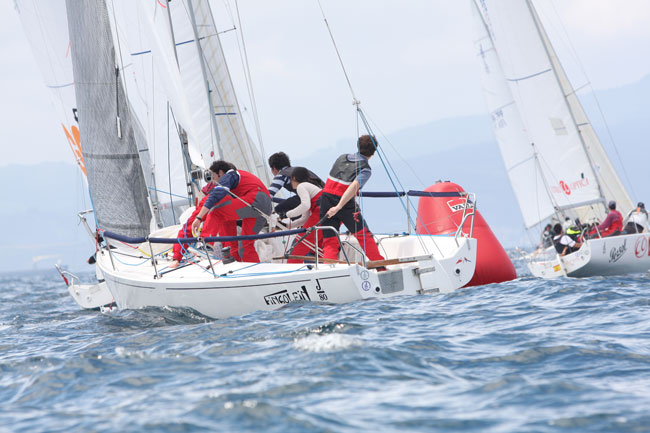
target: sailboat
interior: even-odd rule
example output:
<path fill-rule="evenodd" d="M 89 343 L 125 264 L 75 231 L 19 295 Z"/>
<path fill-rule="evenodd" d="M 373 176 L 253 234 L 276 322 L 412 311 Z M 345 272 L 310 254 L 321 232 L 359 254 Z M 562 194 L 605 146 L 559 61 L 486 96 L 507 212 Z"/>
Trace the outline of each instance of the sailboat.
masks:
<path fill-rule="evenodd" d="M 476 21 L 476 54 L 479 61 L 484 92 L 493 123 L 494 132 L 527 230 L 547 220 L 563 221 L 567 219 L 585 224 L 601 221 L 606 217 L 608 201 L 615 201 L 618 209 L 624 215 L 633 208 L 633 203 L 597 136 L 561 64 L 531 0 L 472 0 L 472 7 Z M 650 267 L 647 233 L 632 233 L 617 236 L 586 238 L 578 251 L 562 257 L 553 247 L 527 255 L 528 266 L 533 276 L 547 278 L 560 276 L 585 277 L 647 271 Z"/>
<path fill-rule="evenodd" d="M 464 286 L 473 276 L 477 242 L 472 236 L 471 200 L 463 193 L 467 214 L 454 236 L 409 235 L 376 236 L 386 261 L 368 262 L 360 245 L 341 236 L 342 259 L 327 262 L 315 256 L 313 263 L 287 264 L 284 257 L 270 257 L 263 263 L 244 263 L 231 260 L 227 254 L 208 248 L 209 242 L 222 242 L 225 238 L 187 239 L 192 255 L 185 265 L 171 270 L 166 252 L 178 239 L 174 238 L 183 217 L 195 202 L 206 179 L 202 176 L 212 160 L 224 159 L 268 182 L 269 176 L 262 155 L 247 132 L 228 72 L 208 0 L 187 0 L 148 2 L 109 0 L 80 3 L 68 0 L 66 6 L 80 134 L 85 140 L 82 150 L 97 228 L 104 241 L 98 242 L 97 265 L 118 308 L 164 307 L 190 308 L 214 319 L 280 308 L 288 303 L 304 301 L 334 303 L 435 292 L 448 292 Z M 268 239 L 290 239 L 305 232 L 301 229 L 258 234 L 257 248 L 269 247 Z M 332 227 L 316 227 L 317 238 Z M 159 160 L 161 152 L 167 159 Z"/>

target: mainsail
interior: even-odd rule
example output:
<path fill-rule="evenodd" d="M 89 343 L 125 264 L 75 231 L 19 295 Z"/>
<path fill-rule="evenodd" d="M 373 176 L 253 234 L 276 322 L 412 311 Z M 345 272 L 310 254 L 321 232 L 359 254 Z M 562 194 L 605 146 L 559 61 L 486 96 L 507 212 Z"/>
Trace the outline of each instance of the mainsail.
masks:
<path fill-rule="evenodd" d="M 591 217 L 603 218 L 606 200 L 616 199 L 619 209 L 624 211 L 632 208 L 632 202 L 607 157 L 591 126 L 538 18 L 530 0 L 472 0 L 473 9 L 477 18 L 477 34 L 476 47 L 483 64 L 481 70 L 486 99 L 493 119 L 493 125 L 510 180 L 527 227 L 532 227 L 557 212 L 579 217 L 585 222 Z"/>
<path fill-rule="evenodd" d="M 196 145 L 204 161 L 208 164 L 213 160 L 221 158 L 233 163 L 239 168 L 254 173 L 265 182 L 269 181 L 268 171 L 259 151 L 250 138 L 245 128 L 240 106 L 237 100 L 208 0 L 181 0 L 168 3 L 173 33 L 177 47 L 178 63 L 194 121 Z"/>
<path fill-rule="evenodd" d="M 117 65 L 105 1 L 81 2 L 66 0 L 68 22 L 81 134 L 84 138 L 83 156 L 86 164 L 88 182 L 98 227 L 130 236 L 146 236 L 149 232 L 152 216 L 136 138 L 138 125 L 132 119 Z"/>

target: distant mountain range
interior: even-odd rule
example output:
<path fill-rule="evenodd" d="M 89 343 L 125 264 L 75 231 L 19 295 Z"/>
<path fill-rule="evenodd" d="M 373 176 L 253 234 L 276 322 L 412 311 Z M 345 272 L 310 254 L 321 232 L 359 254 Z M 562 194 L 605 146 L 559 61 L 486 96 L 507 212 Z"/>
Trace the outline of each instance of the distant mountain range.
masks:
<path fill-rule="evenodd" d="M 366 191 L 392 191 L 393 187 L 382 166 L 385 162 L 397 173 L 402 186 L 397 185 L 398 189 L 423 189 L 439 180 L 450 180 L 477 194 L 477 207 L 505 248 L 524 245 L 537 239 L 538 233 L 527 234 L 491 129 L 488 114 L 481 116 L 470 116 L 445 119 L 393 132 L 387 138 L 377 137 L 390 160 L 382 162 L 378 157 L 372 157 L 373 177 L 366 187 Z M 60 255 L 62 263 L 74 270 L 89 270 L 84 261 L 94 250 L 91 241 L 78 224 L 76 213 L 90 207 L 78 169 L 71 164 L 55 163 L 30 166 L 0 166 L 0 191 L 5 205 L 0 210 L 0 225 L 3 229 L 0 244 L 0 272 L 33 268 L 33 258 L 39 256 Z M 650 201 L 650 75 L 639 82 L 619 88 L 597 92 L 598 104 L 592 93 L 580 97 L 584 106 L 620 176 L 631 192 L 633 201 Z M 364 212 L 372 230 L 376 232 L 398 232 L 407 230 L 406 217 L 399 202 L 393 199 L 366 199 L 364 203 Z M 355 138 L 335 142 L 333 148 L 316 152 L 309 157 L 292 161 L 294 166 L 305 165 L 325 178 L 332 163 L 337 154 L 354 150 Z M 48 257 L 36 265 L 40 268 L 52 265 L 57 259 Z M 600 114 L 601 110 L 607 119 L 607 128 Z M 617 146 L 611 144 L 610 134 Z"/>

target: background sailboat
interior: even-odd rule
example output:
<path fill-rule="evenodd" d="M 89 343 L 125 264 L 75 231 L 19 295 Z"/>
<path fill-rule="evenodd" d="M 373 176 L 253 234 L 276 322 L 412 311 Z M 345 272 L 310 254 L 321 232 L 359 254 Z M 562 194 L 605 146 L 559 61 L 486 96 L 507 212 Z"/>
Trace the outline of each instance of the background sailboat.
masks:
<path fill-rule="evenodd" d="M 625 214 L 632 209 L 633 203 L 597 137 L 557 57 L 530 0 L 512 0 L 505 2 L 484 0 L 472 2 L 476 20 L 476 45 L 487 103 L 492 117 L 493 126 L 512 186 L 524 219 L 525 226 L 529 229 L 552 217 L 564 222 L 565 216 L 585 223 L 605 219 L 607 201 L 616 200 L 619 210 Z M 595 264 L 595 245 L 587 245 L 582 254 L 587 254 L 574 264 L 563 263 L 569 259 L 548 260 L 541 268 L 535 263 L 529 265 L 533 273 L 540 276 L 609 274 L 647 270 L 649 265 L 644 259 L 631 257 L 626 267 L 618 256 L 616 265 Z M 603 244 L 603 256 L 624 248 L 626 240 L 611 238 L 609 248 Z"/>

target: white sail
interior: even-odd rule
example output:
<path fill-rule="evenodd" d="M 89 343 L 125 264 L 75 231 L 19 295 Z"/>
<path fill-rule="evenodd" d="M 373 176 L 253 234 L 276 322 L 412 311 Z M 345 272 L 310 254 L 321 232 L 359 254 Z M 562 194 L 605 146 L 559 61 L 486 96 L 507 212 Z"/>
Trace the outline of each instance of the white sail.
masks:
<path fill-rule="evenodd" d="M 527 227 L 531 227 L 558 211 L 571 210 L 572 214 L 583 218 L 604 216 L 604 201 L 611 199 L 621 200 L 622 209 L 631 203 L 590 126 L 545 34 L 530 2 L 526 0 L 510 0 L 506 1 L 482 0 L 473 2 L 474 8 L 480 18 L 478 26 L 480 32 L 476 44 L 479 54 L 486 62 L 481 69 L 486 89 L 486 95 L 501 92 L 499 96 L 487 96 L 501 151 Z M 501 107 L 495 101 L 508 105 L 505 114 L 516 111 L 518 119 L 499 116 Z M 606 183 L 612 186 L 613 192 L 602 187 Z M 598 168 L 598 179 L 594 167 Z"/>
<path fill-rule="evenodd" d="M 147 144 L 146 152 L 151 160 L 151 167 L 149 189 L 154 207 L 157 211 L 159 224 L 165 226 L 177 224 L 181 212 L 191 204 L 188 194 L 189 167 L 190 161 L 184 152 L 177 124 L 186 121 L 189 116 L 186 106 L 176 100 L 182 98 L 182 87 L 179 76 L 176 84 L 170 82 L 169 74 L 163 72 L 168 68 L 177 68 L 173 52 L 161 53 L 163 44 L 152 41 L 154 32 L 149 31 L 153 21 L 147 14 L 151 9 L 140 2 L 128 2 L 117 0 L 107 0 L 113 38 L 119 60 L 119 65 L 123 71 L 121 75 L 133 111 L 143 126 Z M 169 61 L 155 61 L 154 52 L 158 56 L 172 56 Z M 161 13 L 158 19 L 168 20 L 166 14 Z M 158 50 L 152 50 L 152 45 L 158 45 Z M 181 107 L 176 111 L 172 107 Z"/>
<path fill-rule="evenodd" d="M 15 0 L 15 5 L 36 61 L 50 93 L 54 107 L 74 157 L 80 169 L 86 175 L 86 170 L 81 149 L 81 137 L 75 116 L 76 100 L 68 28 L 65 0 L 39 1 L 35 0 Z"/>
<path fill-rule="evenodd" d="M 543 176 L 531 138 L 523 123 L 517 106 L 501 68 L 498 56 L 491 39 L 486 25 L 476 8 L 471 8 L 475 14 L 477 55 L 481 63 L 481 78 L 487 105 L 493 122 L 493 127 L 509 179 L 521 210 L 526 227 L 533 226 L 539 221 L 555 213 L 555 206 L 549 197 Z"/>
<path fill-rule="evenodd" d="M 268 171 L 260 153 L 246 131 L 239 104 L 237 100 L 208 0 L 181 0 L 169 3 L 174 36 L 177 48 L 178 61 L 194 122 L 197 145 L 204 160 L 208 162 L 221 158 L 233 163 L 239 168 L 255 174 L 267 183 L 269 179 Z"/>

